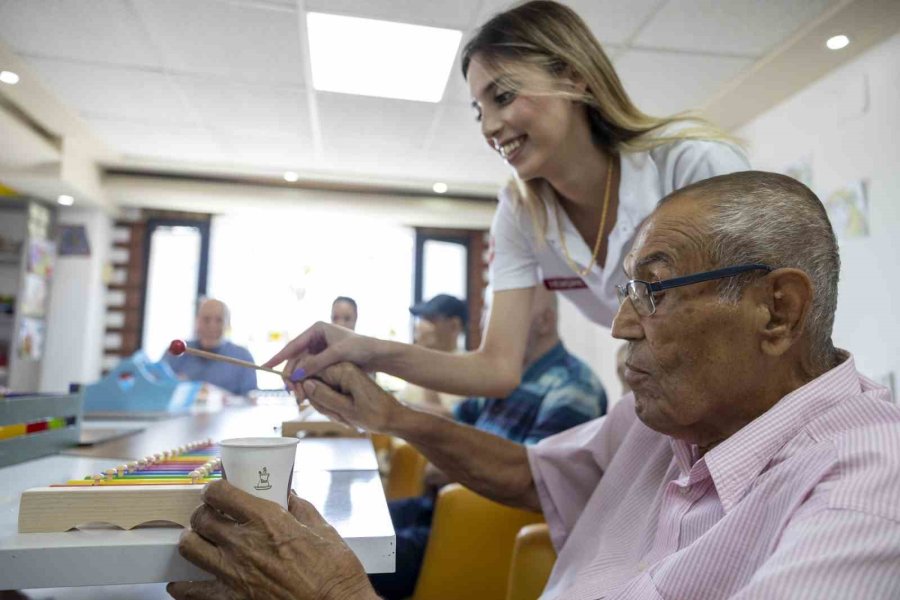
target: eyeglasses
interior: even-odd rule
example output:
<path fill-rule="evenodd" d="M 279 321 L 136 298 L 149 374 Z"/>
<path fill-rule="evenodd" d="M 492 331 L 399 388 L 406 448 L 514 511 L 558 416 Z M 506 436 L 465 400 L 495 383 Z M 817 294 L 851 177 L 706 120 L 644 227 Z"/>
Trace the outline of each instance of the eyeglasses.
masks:
<path fill-rule="evenodd" d="M 630 280 L 623 285 L 616 285 L 620 306 L 626 299 L 630 299 L 638 314 L 642 316 L 649 316 L 655 313 L 656 307 L 654 299 L 654 294 L 668 289 L 690 285 L 702 282 L 731 277 L 747 272 L 756 270 L 773 271 L 771 267 L 761 264 L 747 264 L 684 276 L 656 282 L 650 282 L 639 280 Z"/>

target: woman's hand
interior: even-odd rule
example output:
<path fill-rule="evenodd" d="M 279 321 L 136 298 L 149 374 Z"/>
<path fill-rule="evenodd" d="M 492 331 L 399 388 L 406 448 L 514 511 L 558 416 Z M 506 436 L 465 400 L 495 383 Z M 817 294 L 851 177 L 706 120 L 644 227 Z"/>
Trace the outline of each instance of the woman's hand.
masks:
<path fill-rule="evenodd" d="M 177 599 L 228 598 L 303 600 L 345 600 L 376 597 L 363 568 L 356 556 L 310 503 L 292 494 L 289 500 L 289 513 L 273 502 L 260 499 L 238 489 L 223 480 L 209 484 L 203 492 L 204 504 L 192 514 L 190 530 L 182 534 L 178 551 L 187 559 L 215 576 L 216 582 L 171 582 L 166 590 Z"/>
<path fill-rule="evenodd" d="M 359 335 L 346 328 L 322 322 L 317 322 L 290 342 L 279 352 L 262 365 L 270 369 L 286 360 L 288 362 L 283 370 L 285 379 L 294 382 L 316 374 L 324 368 L 341 361 L 349 361 L 365 369 L 369 367 L 369 363 L 375 356 L 376 339 Z"/>
<path fill-rule="evenodd" d="M 378 433 L 391 433 L 390 426 L 396 423 L 398 415 L 405 408 L 398 400 L 384 390 L 359 368 L 347 361 L 322 369 L 315 378 L 294 384 L 297 396 L 304 395 L 318 411 L 337 421 Z"/>

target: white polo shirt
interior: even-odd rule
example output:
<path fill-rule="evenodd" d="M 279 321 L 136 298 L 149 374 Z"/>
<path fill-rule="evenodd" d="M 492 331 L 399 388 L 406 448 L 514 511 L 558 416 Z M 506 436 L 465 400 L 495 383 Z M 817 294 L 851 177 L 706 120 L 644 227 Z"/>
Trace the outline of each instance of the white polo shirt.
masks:
<path fill-rule="evenodd" d="M 615 286 L 625 281 L 622 264 L 640 225 L 664 196 L 689 184 L 715 176 L 750 169 L 748 160 L 740 149 L 727 143 L 697 140 L 684 140 L 657 147 L 649 151 L 622 154 L 618 209 L 615 226 L 609 235 L 607 257 L 604 265 L 595 264 L 584 279 L 573 271 L 566 260 L 560 239 L 560 230 L 554 205 L 547 208 L 547 230 L 543 241 L 536 240 L 532 220 L 526 207 L 513 199 L 511 188 L 504 188 L 499 195 L 499 203 L 491 229 L 493 252 L 490 269 L 491 281 L 494 291 L 527 288 L 540 284 L 566 295 L 591 321 L 609 327 L 619 307 Z M 574 263 L 583 270 L 591 260 L 592 253 L 564 210 L 559 210 L 567 248 Z"/>

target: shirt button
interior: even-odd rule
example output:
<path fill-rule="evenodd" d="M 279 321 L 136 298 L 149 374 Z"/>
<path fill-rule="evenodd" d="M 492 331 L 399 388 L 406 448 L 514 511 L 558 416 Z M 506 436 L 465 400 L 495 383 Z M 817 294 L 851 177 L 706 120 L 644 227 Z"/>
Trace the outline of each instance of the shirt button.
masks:
<path fill-rule="evenodd" d="M 647 562 L 642 561 L 638 563 L 638 568 L 639 572 L 643 572 L 647 570 L 648 566 Z"/>
<path fill-rule="evenodd" d="M 689 495 L 692 490 L 691 486 L 685 486 L 680 488 L 680 491 L 682 495 Z"/>

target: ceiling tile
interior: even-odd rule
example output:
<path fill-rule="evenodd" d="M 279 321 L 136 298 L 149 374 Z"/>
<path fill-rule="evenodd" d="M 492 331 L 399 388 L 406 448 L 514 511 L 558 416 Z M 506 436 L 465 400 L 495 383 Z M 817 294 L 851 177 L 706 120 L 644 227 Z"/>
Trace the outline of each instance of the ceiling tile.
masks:
<path fill-rule="evenodd" d="M 317 99 L 322 133 L 326 152 L 339 152 L 351 148 L 362 148 L 371 153 L 379 155 L 387 151 L 415 154 L 420 152 L 437 109 L 437 104 L 341 94 L 317 92 Z"/>
<path fill-rule="evenodd" d="M 218 130 L 235 134 L 252 132 L 280 135 L 291 134 L 309 138 L 309 119 L 305 92 L 298 87 L 267 85 L 238 84 L 223 80 L 207 80 L 175 75 L 172 81 L 182 89 L 186 98 L 205 124 Z"/>
<path fill-rule="evenodd" d="M 305 9 L 310 12 L 319 12 L 429 26 L 467 31 L 477 17 L 478 6 L 482 3 L 478 0 L 307 0 Z"/>
<path fill-rule="evenodd" d="M 840 0 L 738 0 L 669 0 L 641 32 L 634 42 L 636 46 L 659 49 L 665 48 L 756 57 L 762 56 L 800 27 L 821 14 Z"/>
<path fill-rule="evenodd" d="M 30 59 L 30 63 L 44 82 L 66 104 L 86 116 L 168 123 L 190 123 L 194 121 L 192 114 L 167 76 L 161 73 L 128 68 L 69 63 L 54 60 Z"/>
<path fill-rule="evenodd" d="M 623 44 L 636 34 L 640 26 L 653 12 L 659 4 L 661 0 L 629 0 L 625 2 L 618 0 L 566 0 L 561 2 L 571 7 L 587 24 L 593 33 L 603 45 L 610 44 Z M 495 14 L 519 4 L 519 1 L 499 0 L 486 0 L 481 20 L 485 21 Z"/>
<path fill-rule="evenodd" d="M 751 59 L 639 50 L 631 50 L 623 53 L 614 63 L 626 90 L 636 105 L 643 111 L 653 115 L 662 116 L 685 110 L 699 108 L 719 87 L 753 63 Z"/>
<path fill-rule="evenodd" d="M 133 0 L 154 40 L 159 46 L 168 68 L 178 71 L 228 77 L 238 81 L 286 83 L 298 85 L 303 83 L 303 72 L 297 10 L 280 8 L 276 9 L 207 0 L 194 0 L 187 2 L 176 0 Z"/>
<path fill-rule="evenodd" d="M 210 133 L 206 130 L 194 127 L 152 124 L 92 118 L 88 120 L 98 134 L 114 149 L 126 156 L 173 160 L 201 163 L 216 163 L 225 161 L 226 157 Z"/>
<path fill-rule="evenodd" d="M 275 171 L 280 170 L 300 170 L 312 168 L 315 164 L 313 148 L 309 138 L 295 135 L 267 136 L 246 133 L 241 135 L 225 134 L 215 131 L 215 137 L 232 163 L 252 167 Z"/>
<path fill-rule="evenodd" d="M 160 62 L 138 20 L 126 2 L 74 2 L 63 0 L 0 0 L 0 38 L 20 54 L 62 58 L 71 60 L 134 65 L 160 68 Z"/>

